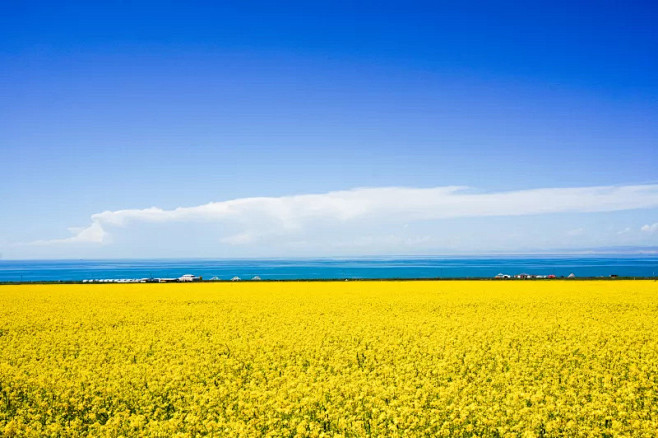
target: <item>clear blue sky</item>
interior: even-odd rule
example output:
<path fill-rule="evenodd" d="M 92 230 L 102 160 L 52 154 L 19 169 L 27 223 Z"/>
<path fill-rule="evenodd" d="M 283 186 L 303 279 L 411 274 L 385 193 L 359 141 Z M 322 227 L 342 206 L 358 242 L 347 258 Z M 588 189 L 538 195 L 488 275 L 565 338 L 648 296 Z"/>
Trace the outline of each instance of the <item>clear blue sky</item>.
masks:
<path fill-rule="evenodd" d="M 167 210 L 243 198 L 314 194 L 358 188 L 469 186 L 468 194 L 600 186 L 656 185 L 658 176 L 658 6 L 652 2 L 344 2 L 162 2 L 111 1 L 99 2 L 54 1 L 50 2 L 1 2 L 0 20 L 0 251 L 4 257 L 67 257 L 312 255 L 510 250 L 627 245 L 658 245 L 658 209 L 651 199 L 610 211 L 582 212 L 557 207 L 545 214 L 468 213 L 459 221 L 435 213 L 421 217 L 402 213 L 398 222 L 370 218 L 372 228 L 336 213 L 337 221 L 317 228 L 317 220 L 294 231 L 268 211 L 256 226 L 238 218 L 174 219 L 167 227 L 139 217 L 124 224 L 99 223 L 104 237 L 63 241 L 96 221 L 89 217 L 98 212 L 155 207 Z M 187 249 L 158 247 L 160 236 L 175 232 L 192 242 Z M 346 241 L 328 250 L 325 242 Z M 350 246 L 357 234 L 364 243 Z M 484 230 L 474 241 L 473 229 Z M 497 240 L 489 236 L 517 236 Z"/>

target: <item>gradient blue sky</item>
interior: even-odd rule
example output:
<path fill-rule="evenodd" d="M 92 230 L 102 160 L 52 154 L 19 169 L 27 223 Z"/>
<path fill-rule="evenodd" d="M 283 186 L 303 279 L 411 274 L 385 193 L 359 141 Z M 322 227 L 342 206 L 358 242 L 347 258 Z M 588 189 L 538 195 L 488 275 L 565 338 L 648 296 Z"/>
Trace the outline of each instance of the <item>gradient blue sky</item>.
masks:
<path fill-rule="evenodd" d="M 306 256 L 514 251 L 658 244 L 658 6 L 652 2 L 325 2 L 100 2 L 47 2 L 1 2 L 0 13 L 0 252 L 4 258 Z M 367 205 L 383 192 L 359 192 L 349 203 L 340 192 L 362 187 L 411 187 L 423 202 L 444 202 L 422 189 L 462 185 L 466 194 L 520 193 L 518 202 L 552 205 L 544 211 L 525 210 L 512 203 L 508 211 L 467 211 L 452 216 L 435 206 L 421 215 L 417 204 L 400 207 L 409 194 L 399 191 L 361 216 L 345 213 L 346 206 Z M 228 218 L 217 214 L 154 219 L 135 213 L 125 222 L 89 217 L 103 211 L 187 208 L 250 197 L 268 197 Z M 627 192 L 619 191 L 614 200 L 587 191 L 584 211 L 570 205 L 560 188 L 641 186 L 638 202 L 624 203 Z M 307 212 L 337 195 L 341 207 L 328 206 L 318 218 Z M 283 196 L 326 194 L 291 204 Z"/>

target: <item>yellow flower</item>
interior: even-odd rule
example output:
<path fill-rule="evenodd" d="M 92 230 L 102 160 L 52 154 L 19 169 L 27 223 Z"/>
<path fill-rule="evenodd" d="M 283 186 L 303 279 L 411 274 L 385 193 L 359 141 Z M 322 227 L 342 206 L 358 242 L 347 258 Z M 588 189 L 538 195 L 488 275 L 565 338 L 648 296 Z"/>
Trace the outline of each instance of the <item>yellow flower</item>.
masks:
<path fill-rule="evenodd" d="M 335 282 L 66 285 L 0 285 L 0 435 L 4 437 L 111 436 L 326 436 L 532 436 L 575 435 L 655 436 L 657 385 L 646 377 L 658 374 L 658 307 L 658 283 L 648 281 L 510 282 L 455 281 L 391 282 Z"/>

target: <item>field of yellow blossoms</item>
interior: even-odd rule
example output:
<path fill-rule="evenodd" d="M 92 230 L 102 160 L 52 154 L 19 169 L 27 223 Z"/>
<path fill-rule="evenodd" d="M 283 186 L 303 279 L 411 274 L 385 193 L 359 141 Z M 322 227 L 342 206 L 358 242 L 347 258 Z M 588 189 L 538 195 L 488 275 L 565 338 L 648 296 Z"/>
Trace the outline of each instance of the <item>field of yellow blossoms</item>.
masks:
<path fill-rule="evenodd" d="M 331 282 L 61 285 L 0 285 L 0 437 L 108 436 L 317 436 L 598 437 L 658 437 L 658 283 L 651 281 L 552 281 Z"/>

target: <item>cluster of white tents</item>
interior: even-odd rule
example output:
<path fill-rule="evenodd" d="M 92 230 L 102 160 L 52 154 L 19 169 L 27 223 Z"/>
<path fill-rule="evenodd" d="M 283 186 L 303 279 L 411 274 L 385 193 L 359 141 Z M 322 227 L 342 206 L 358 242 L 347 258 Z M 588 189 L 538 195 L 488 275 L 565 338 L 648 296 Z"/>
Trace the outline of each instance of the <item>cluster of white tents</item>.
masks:
<path fill-rule="evenodd" d="M 132 278 L 116 279 L 90 279 L 82 280 L 83 283 L 143 283 L 156 282 L 160 283 L 169 282 L 188 282 L 201 281 L 202 277 L 191 274 L 186 274 L 182 276 L 177 278 L 144 278 L 136 279 Z"/>
<path fill-rule="evenodd" d="M 81 281 L 84 283 L 143 283 L 148 282 L 148 279 L 90 279 L 88 280 L 86 279 Z"/>
<path fill-rule="evenodd" d="M 219 277 L 215 276 L 209 279 L 211 280 L 208 281 L 219 281 L 223 280 Z M 231 278 L 230 281 L 240 281 L 242 280 L 239 276 L 235 276 Z M 253 281 L 260 281 L 261 279 L 261 277 L 257 275 L 253 277 L 250 279 Z"/>
<path fill-rule="evenodd" d="M 235 277 L 231 278 L 231 281 L 241 281 L 241 278 L 237 276 L 233 276 Z M 255 276 L 250 280 L 254 281 L 258 281 L 262 279 L 258 276 Z M 212 280 L 218 281 L 220 279 L 216 277 L 215 276 Z"/>
<path fill-rule="evenodd" d="M 551 274 L 549 275 L 539 275 L 529 274 L 523 273 L 512 276 L 507 274 L 499 273 L 493 278 L 498 279 L 509 279 L 513 278 L 518 279 L 553 279 L 557 278 L 556 275 Z M 567 278 L 575 278 L 575 273 L 570 273 Z"/>
<path fill-rule="evenodd" d="M 120 279 L 87 279 L 81 281 L 84 283 L 144 283 L 155 282 L 159 283 L 176 282 L 191 282 L 202 281 L 202 277 L 190 274 L 186 274 L 177 278 L 148 278 L 132 279 L 128 278 Z M 232 281 L 241 281 L 241 277 L 235 276 L 230 279 Z M 251 278 L 252 281 L 258 281 L 262 278 L 257 275 Z M 210 279 L 210 281 L 221 281 L 221 278 L 215 276 Z"/>

